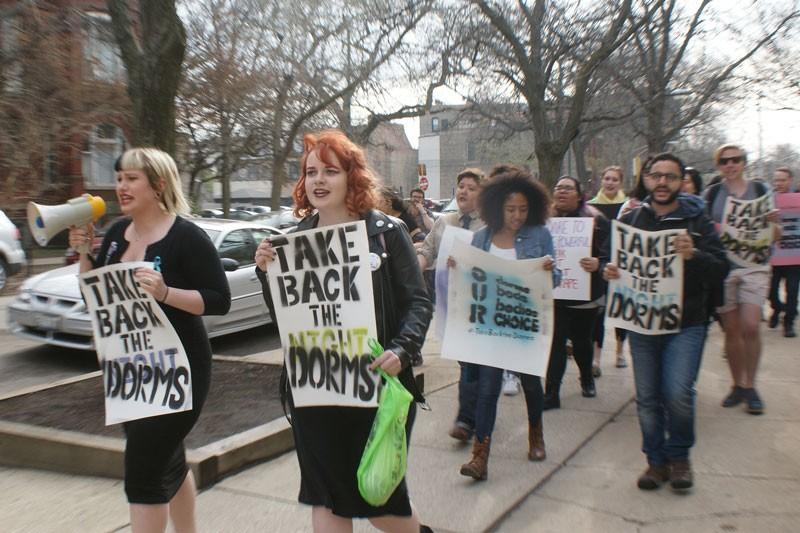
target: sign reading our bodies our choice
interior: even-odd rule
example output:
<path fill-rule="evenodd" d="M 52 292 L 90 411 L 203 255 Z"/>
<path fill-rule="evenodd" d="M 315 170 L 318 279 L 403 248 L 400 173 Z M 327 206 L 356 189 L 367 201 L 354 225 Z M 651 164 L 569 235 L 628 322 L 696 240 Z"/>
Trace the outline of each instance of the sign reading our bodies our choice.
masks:
<path fill-rule="evenodd" d="M 580 260 L 587 257 L 591 257 L 592 241 L 594 225 L 594 218 L 588 217 L 555 217 L 548 220 L 548 228 L 552 236 L 555 250 L 555 261 L 562 274 L 559 286 L 554 289 L 554 298 L 564 300 L 578 300 L 585 301 L 591 299 L 591 274 L 583 269 L 580 265 Z"/>
<path fill-rule="evenodd" d="M 780 266 L 785 265 L 800 265 L 800 193 L 784 193 L 776 196 L 776 206 L 780 211 L 780 221 L 782 233 L 779 241 L 775 243 L 770 261 L 772 265 Z"/>
<path fill-rule="evenodd" d="M 183 346 L 177 334 L 161 308 L 151 296 L 142 290 L 134 278 L 134 271 L 140 267 L 153 267 L 152 263 L 141 262 L 110 265 L 81 274 L 79 278 L 81 289 L 92 321 L 95 345 L 104 378 L 106 425 L 154 416 L 168 414 L 192 409 L 192 381 L 189 363 Z"/>
<path fill-rule="evenodd" d="M 546 258 L 507 261 L 459 240 L 455 240 L 451 254 L 457 266 L 450 269 L 447 320 L 442 347 L 442 357 L 541 376 L 546 372 L 552 338 L 553 316 L 552 273 L 543 269 Z"/>
<path fill-rule="evenodd" d="M 751 200 L 743 200 L 730 196 L 726 200 L 720 231 L 720 239 L 725 249 L 729 260 L 742 267 L 753 267 L 765 265 L 769 262 L 771 245 L 772 231 L 771 225 L 767 218 L 768 213 L 773 209 L 774 204 L 772 194 L 766 194 L 758 198 Z"/>
<path fill-rule="evenodd" d="M 675 251 L 673 239 L 686 230 L 643 231 L 613 219 L 611 243 L 611 262 L 619 268 L 621 278 L 609 281 L 605 324 L 606 328 L 617 327 L 643 334 L 655 335 L 674 333 L 680 331 L 682 314 L 684 261 Z"/>
<path fill-rule="evenodd" d="M 269 266 L 268 277 L 295 406 L 334 405 L 361 407 L 377 406 L 377 394 L 380 381 L 378 374 L 370 370 L 371 352 L 367 343 L 370 338 L 377 338 L 371 272 L 371 267 L 378 269 L 382 258 L 369 252 L 365 222 L 348 223 L 270 237 L 277 256 Z"/>

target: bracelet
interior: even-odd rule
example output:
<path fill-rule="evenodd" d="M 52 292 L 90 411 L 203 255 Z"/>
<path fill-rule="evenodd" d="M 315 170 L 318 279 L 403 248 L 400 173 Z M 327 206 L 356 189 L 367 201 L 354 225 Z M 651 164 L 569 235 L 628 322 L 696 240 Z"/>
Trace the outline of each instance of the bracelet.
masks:
<path fill-rule="evenodd" d="M 164 296 L 160 301 L 160 303 L 165 303 L 168 296 L 170 287 L 165 285 L 166 289 Z"/>

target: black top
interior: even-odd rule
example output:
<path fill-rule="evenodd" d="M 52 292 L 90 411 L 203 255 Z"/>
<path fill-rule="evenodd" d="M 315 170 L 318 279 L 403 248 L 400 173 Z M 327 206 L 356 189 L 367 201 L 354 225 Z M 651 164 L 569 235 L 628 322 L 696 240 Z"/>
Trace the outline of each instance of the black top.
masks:
<path fill-rule="evenodd" d="M 202 317 L 159 303 L 181 340 L 188 357 L 192 379 L 193 410 L 130 421 L 123 425 L 127 436 L 125 459 L 125 489 L 130 503 L 153 504 L 168 503 L 180 487 L 188 471 L 183 444 L 183 440 L 196 422 L 209 390 L 211 371 L 211 350 Z M 209 237 L 198 226 L 178 216 L 164 239 L 147 246 L 144 261 L 151 261 L 160 256 L 162 277 L 169 287 L 199 291 L 204 301 L 204 314 L 226 314 L 231 302 L 229 286 L 217 252 Z M 131 220 L 126 218 L 114 224 L 107 233 L 96 258 L 92 261 L 96 267 L 118 263 L 130 244 L 123 235 Z"/>

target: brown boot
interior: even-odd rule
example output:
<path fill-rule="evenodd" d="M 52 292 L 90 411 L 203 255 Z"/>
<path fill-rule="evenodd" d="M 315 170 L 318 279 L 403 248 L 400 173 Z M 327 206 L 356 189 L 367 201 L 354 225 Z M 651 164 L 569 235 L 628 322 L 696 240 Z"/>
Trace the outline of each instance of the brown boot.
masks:
<path fill-rule="evenodd" d="M 460 472 L 462 475 L 469 476 L 476 480 L 486 480 L 488 476 L 488 460 L 490 448 L 490 437 L 486 436 L 482 442 L 475 436 L 472 453 L 472 459 L 467 463 L 461 466 Z"/>
<path fill-rule="evenodd" d="M 540 416 L 538 423 L 534 425 L 529 424 L 529 448 L 528 457 L 530 461 L 543 461 L 546 457 L 545 444 L 543 438 L 543 426 L 542 417 Z"/>

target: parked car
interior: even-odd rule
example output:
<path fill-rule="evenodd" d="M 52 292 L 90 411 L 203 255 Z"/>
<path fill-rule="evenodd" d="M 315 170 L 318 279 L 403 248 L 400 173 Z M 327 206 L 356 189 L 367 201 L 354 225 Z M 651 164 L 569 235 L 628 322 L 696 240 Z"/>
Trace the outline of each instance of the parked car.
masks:
<path fill-rule="evenodd" d="M 256 205 L 252 205 L 250 206 L 245 206 L 239 207 L 239 209 L 246 210 L 252 212 L 256 214 L 264 214 L 269 213 L 273 210 L 268 206 Z"/>
<path fill-rule="evenodd" d="M 292 210 L 284 210 L 278 213 L 273 213 L 261 215 L 257 215 L 251 218 L 249 222 L 264 224 L 272 227 L 276 227 L 282 230 L 286 230 L 295 226 L 299 223 L 301 219 L 295 217 Z"/>
<path fill-rule="evenodd" d="M 237 209 L 231 208 L 226 218 L 230 220 L 236 220 L 247 221 L 251 220 L 254 216 L 262 216 L 252 211 L 245 209 Z"/>
<path fill-rule="evenodd" d="M 223 210 L 214 208 L 209 209 L 204 209 L 200 211 L 199 216 L 203 218 L 222 218 L 224 214 Z"/>
<path fill-rule="evenodd" d="M 91 321 L 80 293 L 78 281 L 79 265 L 75 264 L 36 275 L 24 282 L 18 295 L 8 307 L 8 321 L 9 331 L 18 336 L 64 347 L 88 350 L 94 349 Z M 224 316 L 204 316 L 203 320 L 210 338 L 255 327 L 272 322 L 263 300 L 261 286 L 254 272 L 254 256 L 257 245 L 266 237 L 284 233 L 279 229 L 251 223 L 224 220 L 196 218 L 191 220 L 207 233 L 218 250 L 230 286 L 232 299 L 230 311 Z"/>
<path fill-rule="evenodd" d="M 7 284 L 8 277 L 20 272 L 26 263 L 26 256 L 21 244 L 21 234 L 19 230 L 1 209 L 0 212 L 0 291 L 4 290 Z"/>

